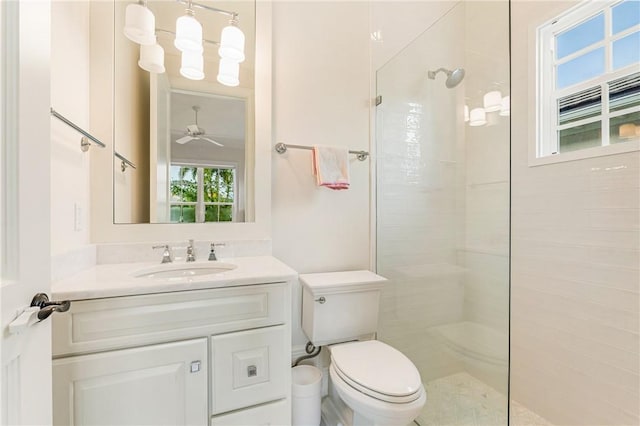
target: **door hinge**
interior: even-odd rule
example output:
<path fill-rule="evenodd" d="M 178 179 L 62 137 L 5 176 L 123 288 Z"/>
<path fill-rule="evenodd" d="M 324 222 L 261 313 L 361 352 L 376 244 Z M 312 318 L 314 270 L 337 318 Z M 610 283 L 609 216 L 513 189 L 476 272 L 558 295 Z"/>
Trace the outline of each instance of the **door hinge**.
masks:
<path fill-rule="evenodd" d="M 375 106 L 378 106 L 382 104 L 382 95 L 378 95 L 377 97 L 376 95 L 375 102 Z"/>

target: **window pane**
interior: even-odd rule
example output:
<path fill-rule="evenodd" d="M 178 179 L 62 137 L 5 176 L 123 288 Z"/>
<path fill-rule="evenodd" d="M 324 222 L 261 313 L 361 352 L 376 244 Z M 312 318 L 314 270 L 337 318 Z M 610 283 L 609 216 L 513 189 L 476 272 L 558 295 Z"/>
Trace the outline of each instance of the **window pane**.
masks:
<path fill-rule="evenodd" d="M 618 40 L 613 43 L 613 68 L 616 69 L 635 63 L 640 62 L 640 32 L 636 32 Z"/>
<path fill-rule="evenodd" d="M 563 64 L 557 66 L 557 75 L 556 88 L 561 89 L 584 81 L 597 76 L 604 72 L 604 48 L 600 48 L 593 51 L 589 52 Z"/>
<path fill-rule="evenodd" d="M 204 198 L 204 202 L 219 202 L 219 184 L 218 169 L 205 168 L 203 173 Z"/>
<path fill-rule="evenodd" d="M 219 206 L 217 205 L 208 205 L 206 206 L 205 207 L 205 222 L 218 222 L 219 220 Z"/>
<path fill-rule="evenodd" d="M 562 153 L 600 146 L 601 144 L 601 121 L 595 122 L 559 131 L 558 133 L 559 145 L 559 152 Z"/>
<path fill-rule="evenodd" d="M 558 59 L 562 58 L 570 54 L 578 51 L 588 46 L 604 39 L 604 15 L 601 13 L 572 29 L 559 34 L 556 38 L 556 50 Z"/>
<path fill-rule="evenodd" d="M 185 205 L 172 205 L 171 208 L 170 218 L 171 222 L 184 223 L 195 223 L 195 206 L 191 205 L 183 206 Z"/>
<path fill-rule="evenodd" d="M 197 201 L 197 186 L 196 177 L 197 175 L 196 168 L 179 166 L 172 165 L 170 175 L 171 201 L 177 201 L 193 202 Z"/>
<path fill-rule="evenodd" d="M 640 106 L 640 73 L 635 73 L 613 81 L 609 83 L 610 101 L 610 111 L 613 112 L 629 108 L 636 106 Z"/>
<path fill-rule="evenodd" d="M 640 141 L 640 112 L 632 112 L 634 113 L 626 114 L 618 117 L 610 118 L 610 143 L 612 144 L 633 141 Z"/>
<path fill-rule="evenodd" d="M 627 0 L 614 7 L 612 10 L 612 33 L 615 34 L 640 23 L 640 1 L 636 0 Z"/>
<path fill-rule="evenodd" d="M 220 206 L 220 221 L 232 221 L 232 206 L 230 205 L 222 205 L 224 206 Z"/>
<path fill-rule="evenodd" d="M 602 111 L 602 97 L 601 92 L 602 90 L 600 86 L 598 86 L 558 99 L 558 121 L 559 125 L 563 125 L 583 119 L 600 115 Z"/>

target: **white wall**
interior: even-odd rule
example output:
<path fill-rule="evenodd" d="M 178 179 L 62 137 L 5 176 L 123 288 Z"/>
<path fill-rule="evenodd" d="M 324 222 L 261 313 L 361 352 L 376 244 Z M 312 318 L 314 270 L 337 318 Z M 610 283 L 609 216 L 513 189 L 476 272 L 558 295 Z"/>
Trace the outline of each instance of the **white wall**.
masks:
<path fill-rule="evenodd" d="M 512 262 L 511 383 L 512 397 L 555 424 L 570 425 L 623 425 L 638 424 L 640 420 L 639 335 L 640 251 L 640 154 L 636 152 L 535 167 L 528 167 L 527 146 L 534 137 L 535 64 L 533 47 L 535 27 L 576 3 L 516 1 L 512 3 L 512 126 Z"/>
<path fill-rule="evenodd" d="M 89 241 L 89 160 L 89 153 L 82 153 L 80 149 L 80 134 L 52 117 L 51 122 L 51 252 L 52 256 L 63 254 L 84 247 Z M 51 106 L 64 116 L 85 129 L 89 128 L 89 2 L 55 1 L 51 5 Z M 75 228 L 75 214 L 79 214 L 79 228 Z M 46 177 L 38 176 L 43 185 L 47 184 Z M 92 150 L 101 149 L 92 146 Z"/>
<path fill-rule="evenodd" d="M 369 150 L 369 37 L 368 4 L 364 2 L 274 2 L 273 7 L 273 141 L 303 145 L 324 144 L 346 146 L 353 150 Z M 345 192 L 316 187 L 311 171 L 310 151 L 290 149 L 285 155 L 272 154 L 272 215 L 273 254 L 300 273 L 369 268 L 369 160 L 361 163 L 351 156 L 351 188 Z M 304 344 L 306 338 L 294 328 L 294 344 Z M 298 294 L 294 294 L 294 321 L 299 322 Z"/>

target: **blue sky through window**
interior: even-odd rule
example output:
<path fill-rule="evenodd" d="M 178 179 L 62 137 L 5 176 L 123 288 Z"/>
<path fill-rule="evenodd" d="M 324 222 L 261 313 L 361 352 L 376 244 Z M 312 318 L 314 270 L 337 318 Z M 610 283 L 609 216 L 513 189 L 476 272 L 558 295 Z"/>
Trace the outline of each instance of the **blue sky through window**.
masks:
<path fill-rule="evenodd" d="M 613 43 L 613 69 L 618 69 L 636 62 L 640 61 L 640 32 L 636 32 L 618 40 Z"/>
<path fill-rule="evenodd" d="M 593 44 L 604 39 L 604 14 L 600 13 L 587 21 L 569 30 L 558 35 L 556 39 L 557 53 L 557 58 L 560 59 L 568 55 Z"/>
<path fill-rule="evenodd" d="M 580 56 L 557 67 L 557 77 L 556 88 L 561 89 L 597 76 L 604 73 L 604 48 L 599 48 Z"/>
<path fill-rule="evenodd" d="M 640 0 L 627 0 L 615 6 L 612 10 L 612 33 L 615 34 L 640 23 Z"/>

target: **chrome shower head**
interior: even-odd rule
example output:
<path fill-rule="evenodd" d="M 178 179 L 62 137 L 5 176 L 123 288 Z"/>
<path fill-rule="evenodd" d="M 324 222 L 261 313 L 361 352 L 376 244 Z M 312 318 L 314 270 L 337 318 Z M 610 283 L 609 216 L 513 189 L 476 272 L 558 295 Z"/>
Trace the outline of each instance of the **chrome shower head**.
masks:
<path fill-rule="evenodd" d="M 447 80 L 445 82 L 446 88 L 453 88 L 460 84 L 464 78 L 465 74 L 465 70 L 462 68 L 457 68 L 452 71 L 444 68 L 440 68 L 434 71 L 428 71 L 428 78 L 435 80 L 436 75 L 440 72 L 444 72 L 447 76 Z"/>

